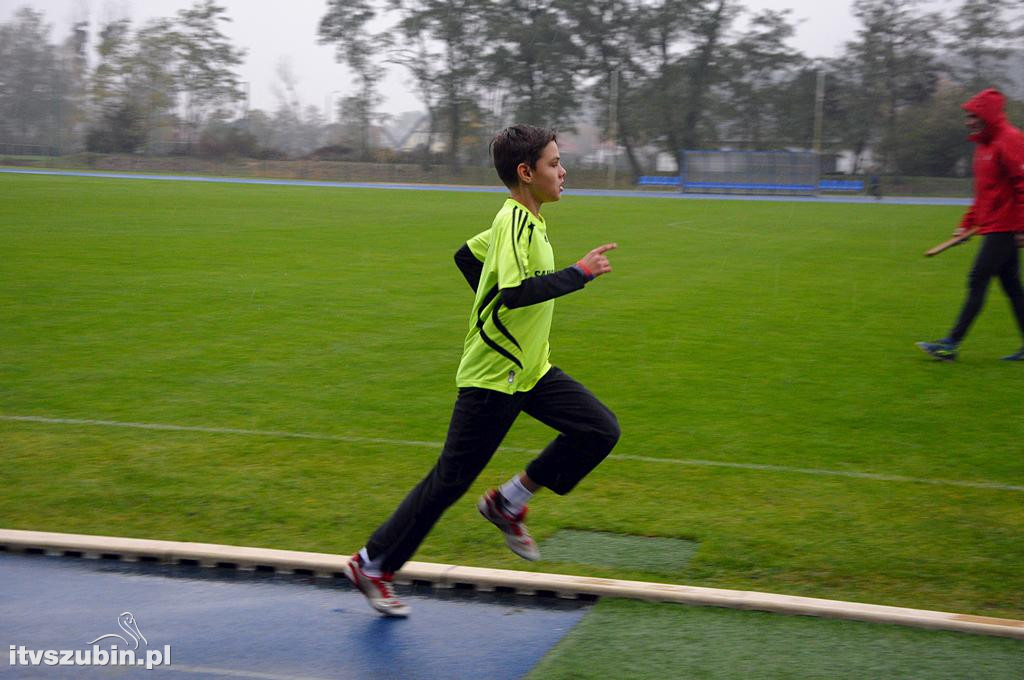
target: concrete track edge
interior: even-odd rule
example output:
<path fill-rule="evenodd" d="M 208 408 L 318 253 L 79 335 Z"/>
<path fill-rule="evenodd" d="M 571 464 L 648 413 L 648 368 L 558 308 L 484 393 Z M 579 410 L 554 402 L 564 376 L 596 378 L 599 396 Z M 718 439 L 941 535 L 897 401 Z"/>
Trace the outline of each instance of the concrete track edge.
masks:
<path fill-rule="evenodd" d="M 776 594 L 646 582 L 471 567 L 421 562 L 409 562 L 396 576 L 397 581 L 405 583 L 425 583 L 437 588 L 472 588 L 483 592 L 504 591 L 522 594 L 551 594 L 566 598 L 612 597 L 812 616 L 917 627 L 1013 638 L 1024 640 L 1024 621 Z M 330 554 L 196 543 L 0 529 L 0 550 L 12 553 L 27 553 L 174 564 L 197 564 L 202 566 L 303 573 L 340 578 L 342 564 L 349 557 Z"/>

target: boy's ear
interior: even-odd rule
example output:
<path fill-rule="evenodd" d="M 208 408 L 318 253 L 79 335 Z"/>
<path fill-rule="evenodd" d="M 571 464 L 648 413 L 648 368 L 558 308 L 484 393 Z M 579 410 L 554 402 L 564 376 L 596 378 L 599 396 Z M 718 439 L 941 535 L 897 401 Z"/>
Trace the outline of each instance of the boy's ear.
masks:
<path fill-rule="evenodd" d="M 522 162 L 517 167 L 517 177 L 520 182 L 527 184 L 532 183 L 532 178 L 533 168 L 530 167 L 528 163 Z"/>

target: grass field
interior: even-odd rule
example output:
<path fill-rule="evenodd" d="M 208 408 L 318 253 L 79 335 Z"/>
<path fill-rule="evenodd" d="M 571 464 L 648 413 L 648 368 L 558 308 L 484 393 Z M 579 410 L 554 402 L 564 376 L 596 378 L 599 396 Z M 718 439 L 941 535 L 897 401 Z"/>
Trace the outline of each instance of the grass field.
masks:
<path fill-rule="evenodd" d="M 529 675 L 530 680 L 579 680 L 583 678 L 699 678 L 703 680 L 732 680 L 754 678 L 758 680 L 834 680 L 838 678 L 918 680 L 1020 679 L 1024 655 L 1020 641 L 880 625 L 708 608 L 681 607 L 676 605 L 602 600 Z"/>
<path fill-rule="evenodd" d="M 694 539 L 701 546 L 686 568 L 672 571 L 519 562 L 478 518 L 469 496 L 452 508 L 423 546 L 419 560 L 748 589 L 1024 619 L 1024 461 L 1020 412 L 1024 368 L 996 360 L 1020 345 L 1005 300 L 995 288 L 956 365 L 928 362 L 911 343 L 943 335 L 957 310 L 975 243 L 926 261 L 922 250 L 947 236 L 959 213 L 957 208 L 653 200 L 570 196 L 544 209 L 558 262 L 567 265 L 595 245 L 615 240 L 614 273 L 557 302 L 552 361 L 591 387 L 619 416 L 624 433 L 614 455 L 566 499 L 541 494 L 532 505 L 531 528 L 541 542 L 563 528 Z M 0 175 L 0 440 L 5 492 L 0 498 L 0 526 L 338 552 L 352 552 L 432 464 L 445 434 L 471 295 L 450 257 L 465 239 L 488 225 L 501 195 L 179 183 Z M 524 416 L 471 494 L 508 477 L 552 434 Z M 12 416 L 211 428 L 217 432 L 12 420 Z M 308 438 L 238 433 L 234 429 L 311 434 Z"/>

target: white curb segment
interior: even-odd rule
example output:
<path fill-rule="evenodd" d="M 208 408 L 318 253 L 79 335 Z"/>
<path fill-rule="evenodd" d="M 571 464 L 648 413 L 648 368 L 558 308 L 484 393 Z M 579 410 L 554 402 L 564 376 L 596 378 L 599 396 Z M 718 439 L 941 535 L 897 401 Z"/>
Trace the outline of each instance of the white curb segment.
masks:
<path fill-rule="evenodd" d="M 748 591 L 741 591 L 645 582 L 470 567 L 409 561 L 395 577 L 401 582 L 428 582 L 437 587 L 471 586 L 482 591 L 507 589 L 526 594 L 553 593 L 561 597 L 612 597 L 805 615 L 927 628 L 1024 639 L 1024 621 Z M 93 558 L 111 557 L 127 561 L 145 560 L 176 564 L 184 562 L 210 566 L 231 565 L 241 569 L 264 568 L 329 576 L 340 576 L 340 566 L 349 557 L 330 554 L 193 543 L 0 529 L 0 546 L 11 552 L 39 551 L 48 554 L 70 554 Z"/>

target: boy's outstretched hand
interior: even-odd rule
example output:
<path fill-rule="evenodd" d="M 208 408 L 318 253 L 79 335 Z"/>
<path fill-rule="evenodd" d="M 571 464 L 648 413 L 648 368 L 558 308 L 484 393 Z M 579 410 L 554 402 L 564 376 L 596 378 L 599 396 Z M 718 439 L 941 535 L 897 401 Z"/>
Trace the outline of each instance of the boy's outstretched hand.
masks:
<path fill-rule="evenodd" d="M 613 271 L 608 258 L 603 254 L 618 247 L 616 243 L 610 243 L 599 246 L 592 250 L 579 260 L 577 264 L 587 273 L 594 278 Z"/>

